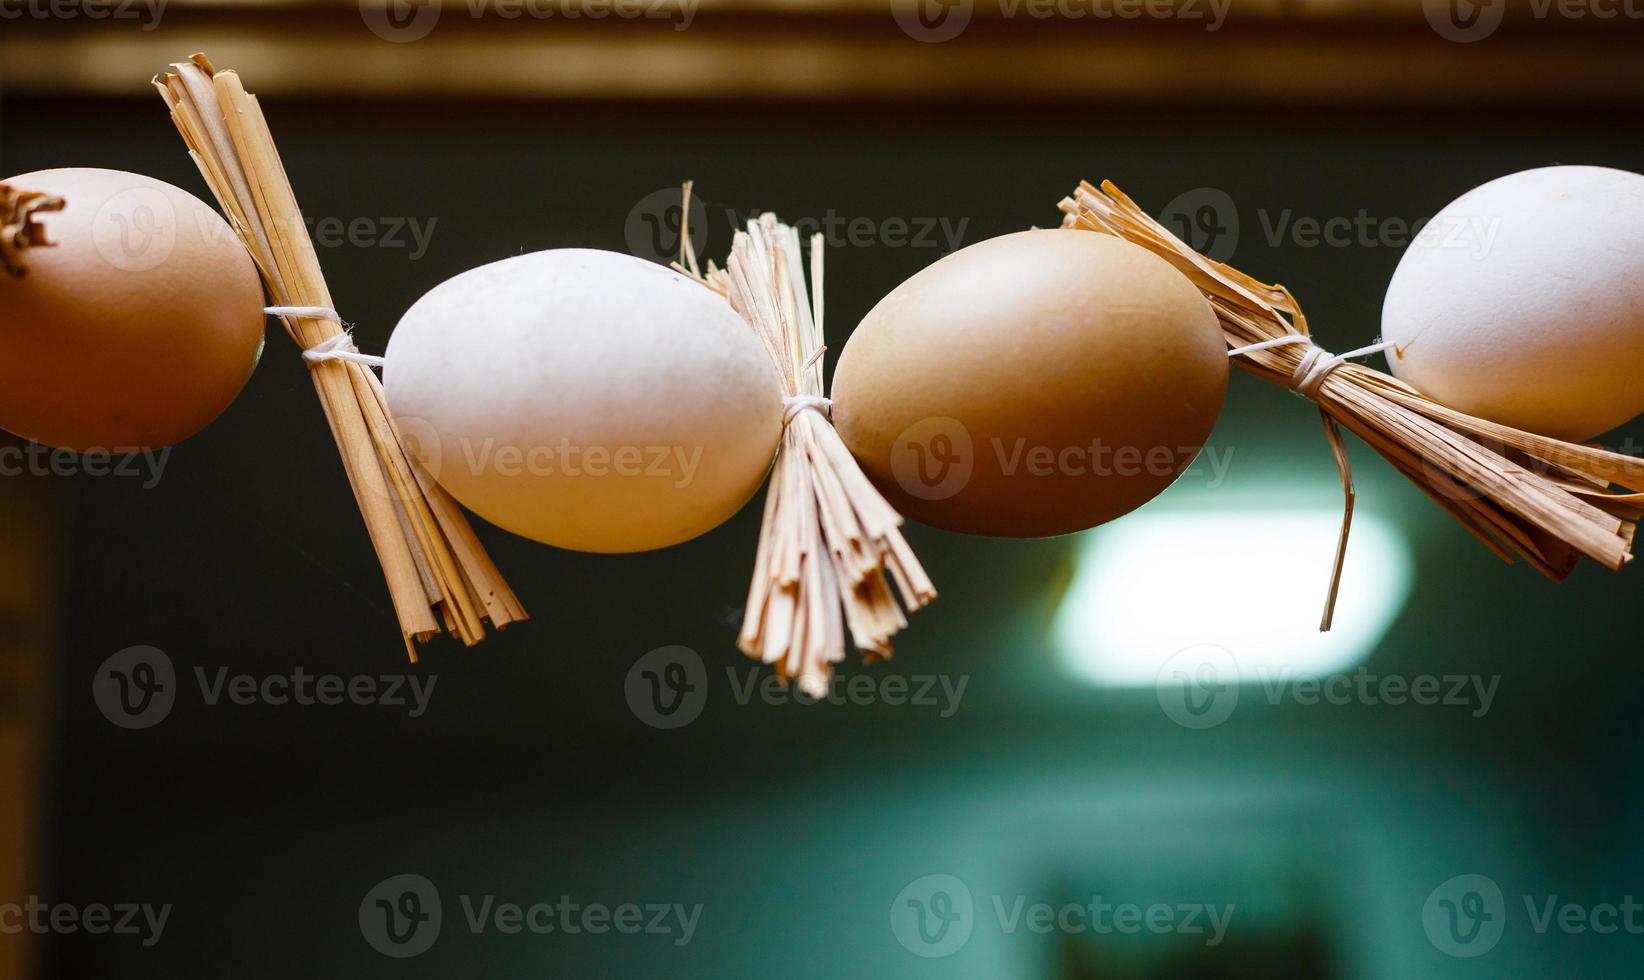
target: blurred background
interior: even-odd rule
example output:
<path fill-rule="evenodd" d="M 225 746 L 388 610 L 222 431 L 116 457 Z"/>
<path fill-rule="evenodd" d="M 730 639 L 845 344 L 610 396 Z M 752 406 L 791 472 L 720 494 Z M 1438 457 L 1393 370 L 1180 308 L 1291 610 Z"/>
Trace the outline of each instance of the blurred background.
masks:
<path fill-rule="evenodd" d="M 7 472 L 0 491 L 0 976 L 946 977 L 1075 980 L 1087 978 L 1633 976 L 1644 939 L 1644 780 L 1634 687 L 1640 580 L 1585 566 L 1560 586 L 1498 560 L 1358 443 L 1359 514 L 1335 632 L 1315 632 L 1342 502 L 1332 457 L 1310 406 L 1236 371 L 1216 434 L 1196 470 L 1143 510 L 1089 534 L 1033 542 L 968 538 L 913 526 L 908 535 L 943 594 L 902 636 L 892 662 L 844 670 L 835 703 L 801 703 L 734 648 L 759 525 L 758 500 L 709 536 L 661 552 L 617 557 L 565 553 L 478 529 L 534 618 L 473 650 L 437 643 L 407 665 L 384 588 L 302 363 L 275 326 L 257 377 L 223 419 L 169 454 L 112 474 Z M 1576 162 L 1644 171 L 1644 7 L 1603 0 L 1518 6 L 1462 0 L 1181 0 L 1175 3 L 985 0 L 893 7 L 874 0 L 432 0 L 416 5 L 284 0 L 0 2 L 0 176 L 59 165 L 126 168 L 207 194 L 148 79 L 199 49 L 260 95 L 335 294 L 364 351 L 381 351 L 401 311 L 451 274 L 523 251 L 582 245 L 665 258 L 679 245 L 678 183 L 696 180 L 698 254 L 724 256 L 735 226 L 766 209 L 827 236 L 830 360 L 877 298 L 957 246 L 1058 219 L 1056 202 L 1081 180 L 1109 178 L 1207 252 L 1297 292 L 1324 347 L 1347 350 L 1376 336 L 1382 294 L 1414 225 L 1477 183 L 1530 167 Z M 407 703 L 284 704 L 210 696 L 222 678 L 290 679 L 297 670 L 395 689 Z M 98 706 L 92 679 L 116 655 L 172 670 L 175 702 L 135 722 Z M 1209 644 L 1221 669 L 1183 684 L 1177 650 Z M 646 686 L 677 664 L 697 694 Z M 77 917 L 26 928 L 29 901 Z M 1636 454 L 1644 427 L 1605 438 Z"/>

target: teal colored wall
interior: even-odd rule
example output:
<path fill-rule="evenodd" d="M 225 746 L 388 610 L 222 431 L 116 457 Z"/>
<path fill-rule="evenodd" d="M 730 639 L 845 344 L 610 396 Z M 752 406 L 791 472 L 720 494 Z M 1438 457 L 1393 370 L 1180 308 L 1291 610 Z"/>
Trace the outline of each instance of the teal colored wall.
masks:
<path fill-rule="evenodd" d="M 1278 949 L 1313 949 L 1315 975 L 1356 978 L 1630 975 L 1641 937 L 1533 933 L 1518 896 L 1556 894 L 1590 905 L 1644 892 L 1636 705 L 1638 577 L 1585 568 L 1561 586 L 1499 563 L 1363 447 L 1352 445 L 1361 506 L 1406 528 L 1416 567 L 1411 601 L 1366 663 L 1375 672 L 1501 675 L 1498 697 L 1484 718 L 1440 707 L 1266 705 L 1253 695 L 1219 728 L 1187 731 L 1165 717 L 1152 692 L 1088 690 L 1062 672 L 1046 637 L 1074 561 L 1075 541 L 990 542 L 915 527 L 909 534 L 944 594 L 907 632 L 886 672 L 968 677 L 963 706 L 949 719 L 919 708 L 734 704 L 722 671 L 746 667 L 732 644 L 758 526 L 757 503 L 711 535 L 664 552 L 624 557 L 567 555 L 482 529 L 536 619 L 472 651 L 434 647 L 421 669 L 441 678 L 429 714 L 415 721 L 368 710 L 179 707 L 161 727 L 135 734 L 106 725 L 84 693 L 103 658 L 137 642 L 165 648 L 180 670 L 402 672 L 405 668 L 381 587 L 300 361 L 274 334 L 261 370 L 227 417 L 181 449 L 156 490 L 111 481 L 59 480 L 68 519 L 60 742 L 49 864 L 54 895 L 176 903 L 166 940 L 153 949 L 78 936 L 50 944 L 54 976 L 872 977 L 1240 976 Z M 266 110 L 309 215 L 438 218 L 428 252 L 324 247 L 320 259 L 364 350 L 380 350 L 401 310 L 456 271 L 525 250 L 572 245 L 625 249 L 624 219 L 642 196 L 690 177 L 710 202 L 803 215 L 963 218 L 966 242 L 1058 219 L 1053 205 L 1081 177 L 1110 178 L 1155 207 L 1196 186 L 1226 189 L 1244 217 L 1235 264 L 1295 289 L 1324 345 L 1340 350 L 1372 339 L 1397 248 L 1308 248 L 1264 241 L 1256 212 L 1420 217 L 1490 177 L 1559 160 L 1644 169 L 1640 119 L 1610 115 L 1440 117 L 1318 111 L 1275 117 L 1078 105 L 1025 108 L 462 105 L 265 101 Z M 896 943 L 891 903 L 907 883 L 932 872 L 959 876 L 976 896 L 1235 903 L 1231 966 L 1181 967 L 1171 939 L 1102 940 L 1089 949 L 980 924 L 954 958 L 924 961 Z M 1313 410 L 1289 394 L 1238 375 L 1214 440 L 1236 454 L 1226 487 L 1171 489 L 1150 510 L 1339 505 L 1337 476 Z M 0 172 L 82 163 L 140 170 L 203 193 L 157 101 L 60 102 L 12 96 L 0 103 Z M 602 902 L 702 902 L 703 920 L 689 946 L 661 938 L 466 935 L 453 895 L 533 903 L 565 894 Z M 355 919 L 362 895 L 385 876 L 423 873 L 447 899 L 445 933 L 417 960 L 385 960 L 365 945 Z M 700 652 L 715 686 L 701 720 L 677 732 L 646 728 L 623 702 L 623 680 L 637 656 L 670 643 Z M 1437 885 L 1464 872 L 1488 875 L 1506 894 L 1506 934 L 1486 957 L 1455 960 L 1428 942 L 1421 909 Z M 874 301 L 942 250 L 845 247 L 829 255 L 829 335 L 835 351 Z M 1315 605 L 1324 570 L 1316 582 L 1246 584 L 1255 603 Z M 710 254 L 724 253 L 729 227 L 716 209 Z"/>

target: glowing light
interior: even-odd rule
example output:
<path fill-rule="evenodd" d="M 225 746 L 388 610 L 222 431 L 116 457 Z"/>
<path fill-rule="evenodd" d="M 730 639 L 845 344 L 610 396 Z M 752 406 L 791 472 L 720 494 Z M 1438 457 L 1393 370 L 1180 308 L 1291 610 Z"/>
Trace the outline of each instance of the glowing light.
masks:
<path fill-rule="evenodd" d="M 1407 600 L 1411 588 L 1412 560 L 1404 533 L 1388 521 L 1363 512 L 1355 515 L 1332 631 L 1320 633 L 1318 625 L 1339 528 L 1340 512 L 1227 510 L 1214 512 L 1138 514 L 1088 533 L 1082 543 L 1078 569 L 1054 624 L 1053 639 L 1066 668 L 1081 679 L 1100 686 L 1152 686 L 1165 663 L 1183 649 L 1208 644 L 1225 648 L 1237 663 L 1240 680 L 1249 684 L 1267 676 L 1313 676 L 1336 672 L 1361 662 L 1381 639 Z"/>

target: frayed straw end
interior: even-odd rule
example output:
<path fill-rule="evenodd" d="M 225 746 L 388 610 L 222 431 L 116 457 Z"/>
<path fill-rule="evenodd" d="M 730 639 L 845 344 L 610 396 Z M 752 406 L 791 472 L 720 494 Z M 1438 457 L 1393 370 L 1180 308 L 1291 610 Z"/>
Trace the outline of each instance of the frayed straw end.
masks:
<path fill-rule="evenodd" d="M 45 247 L 55 244 L 47 240 L 44 227 L 39 223 L 39 216 L 48 212 L 61 211 L 65 205 L 64 199 L 38 191 L 29 191 L 0 182 L 0 267 L 15 278 L 22 278 L 26 273 L 23 253 L 30 248 Z"/>
<path fill-rule="evenodd" d="M 870 482 L 829 421 L 824 394 L 820 235 L 811 242 L 811 288 L 807 289 L 799 238 L 792 228 L 766 213 L 737 235 L 724 270 L 713 268 L 698 279 L 725 297 L 759 337 L 777 367 L 789 408 L 768 489 L 755 566 L 738 644 L 745 654 L 768 664 L 810 696 L 825 695 L 834 665 L 844 661 L 847 636 L 869 663 L 891 656 L 891 639 L 907 624 L 906 613 L 935 600 L 936 590 L 900 531 L 901 518 Z M 686 255 L 677 267 L 694 270 L 694 257 Z"/>
<path fill-rule="evenodd" d="M 1321 377 L 1298 369 L 1318 348 L 1292 340 L 1309 336 L 1306 320 L 1291 294 L 1281 286 L 1266 284 L 1195 252 L 1107 181 L 1099 188 L 1085 182 L 1060 203 L 1065 227 L 1113 235 L 1154 252 L 1182 272 L 1210 300 L 1238 368 L 1303 394 L 1318 404 L 1340 469 L 1347 505 L 1321 629 L 1330 626 L 1352 510 L 1352 480 L 1338 426 L 1359 436 L 1493 552 L 1510 563 L 1516 554 L 1554 580 L 1568 575 L 1581 555 L 1615 571 L 1629 563 L 1636 521 L 1644 514 L 1644 493 L 1613 493 L 1612 485 L 1644 492 L 1644 460 L 1517 430 L 1446 407 L 1383 372 L 1336 357 Z M 1298 373 L 1308 376 L 1308 384 L 1297 385 Z"/>

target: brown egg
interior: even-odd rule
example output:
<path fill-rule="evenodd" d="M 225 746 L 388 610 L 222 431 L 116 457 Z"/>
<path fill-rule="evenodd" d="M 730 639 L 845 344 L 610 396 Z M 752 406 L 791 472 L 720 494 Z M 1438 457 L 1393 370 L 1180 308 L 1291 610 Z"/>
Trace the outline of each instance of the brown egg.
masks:
<path fill-rule="evenodd" d="M 181 189 L 141 175 L 110 170 L 77 168 L 37 171 L 6 180 L 14 188 L 39 190 L 65 199 L 64 210 L 40 218 L 52 247 L 34 247 L 23 253 L 24 278 L 0 277 L 0 428 L 54 447 L 77 450 L 126 450 L 170 445 L 189 437 L 220 415 L 246 384 L 261 354 L 264 321 L 261 283 L 250 256 L 221 216 L 211 207 Z"/>
<path fill-rule="evenodd" d="M 836 368 L 833 391 L 835 426 L 874 482 L 904 514 L 934 526 L 971 533 L 1018 537 L 1054 535 L 1088 528 L 1125 514 L 1158 494 L 1187 467 L 1211 432 L 1224 399 L 1228 370 L 1225 341 L 1209 303 L 1187 279 L 1155 254 L 1110 236 L 1074 230 L 1034 230 L 983 241 L 943 258 L 894 290 L 872 310 L 849 339 Z"/>

